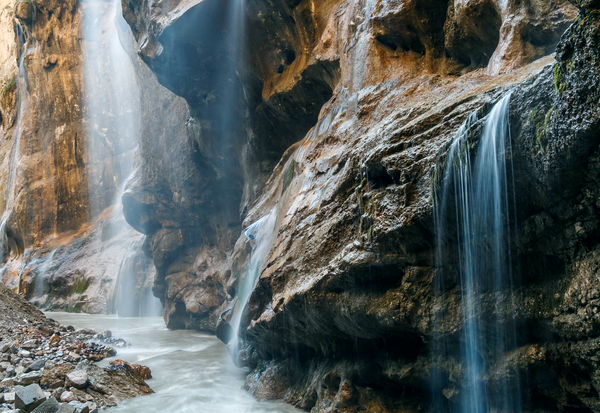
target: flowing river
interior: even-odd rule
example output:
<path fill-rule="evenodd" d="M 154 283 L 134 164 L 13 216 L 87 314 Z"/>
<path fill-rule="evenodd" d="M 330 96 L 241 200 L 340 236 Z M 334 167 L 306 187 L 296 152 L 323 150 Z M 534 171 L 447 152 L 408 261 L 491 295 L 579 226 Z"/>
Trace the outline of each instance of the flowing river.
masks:
<path fill-rule="evenodd" d="M 107 315 L 96 315 L 49 312 L 47 316 L 65 325 L 71 325 L 76 328 L 90 328 L 99 332 L 107 329 L 112 331 L 113 336 L 124 339 L 131 344 L 131 348 L 119 349 L 116 358 L 148 366 L 152 372 L 153 378 L 147 381 L 155 394 L 125 401 L 111 411 L 117 412 L 140 413 L 188 412 L 225 413 L 284 413 L 301 411 L 282 402 L 257 401 L 242 388 L 248 369 L 238 369 L 231 361 L 224 345 L 215 336 L 193 331 L 173 331 L 166 329 L 162 317 L 132 318 L 125 318 Z M 111 359 L 104 359 L 101 364 L 107 364 Z"/>

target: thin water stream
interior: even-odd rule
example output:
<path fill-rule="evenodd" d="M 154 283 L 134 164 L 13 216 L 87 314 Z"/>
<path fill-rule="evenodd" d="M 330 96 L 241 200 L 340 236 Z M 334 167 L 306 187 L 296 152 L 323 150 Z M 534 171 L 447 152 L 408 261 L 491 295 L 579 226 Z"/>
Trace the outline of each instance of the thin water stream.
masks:
<path fill-rule="evenodd" d="M 112 315 L 92 315 L 55 312 L 46 314 L 60 323 L 78 328 L 89 328 L 99 331 L 110 329 L 114 336 L 122 338 L 131 344 L 130 348 L 120 349 L 116 358 L 145 365 L 151 369 L 153 378 L 147 381 L 155 394 L 125 401 L 110 411 L 134 413 L 162 413 L 166 412 L 191 413 L 205 412 L 209 413 L 296 413 L 301 411 L 282 402 L 257 401 L 242 388 L 248 369 L 238 369 L 231 360 L 224 345 L 214 336 L 194 331 L 168 330 L 161 317 L 134 318 L 123 318 Z M 102 363 L 107 364 L 111 359 L 105 359 Z"/>
<path fill-rule="evenodd" d="M 444 240 L 448 233 L 455 233 L 457 242 L 456 259 L 458 266 L 458 284 L 461 292 L 463 328 L 459 338 L 457 360 L 461 367 L 464 383 L 459 395 L 460 403 L 450 410 L 460 413 L 521 412 L 520 376 L 518 370 L 511 371 L 505 360 L 508 354 L 517 347 L 517 325 L 514 319 L 514 309 L 520 307 L 515 298 L 514 287 L 518 283 L 512 270 L 513 261 L 511 255 L 511 216 L 515 216 L 514 206 L 510 203 L 511 176 L 511 158 L 509 116 L 510 92 L 494 106 L 487 118 L 473 160 L 471 154 L 474 143 L 469 141 L 469 129 L 477 120 L 477 114 L 472 115 L 457 133 L 448 153 L 448 158 L 436 199 L 435 210 L 437 241 L 438 245 L 437 258 L 439 268 L 451 267 L 448 257 L 453 254 L 445 251 Z M 452 350 L 445 347 L 447 343 L 437 343 L 436 356 Z M 494 307 L 493 315 L 486 314 L 485 305 Z M 505 368 L 509 373 L 497 373 Z M 445 292 L 444 287 L 439 285 L 441 293 Z M 442 384 L 451 388 L 453 383 Z"/>

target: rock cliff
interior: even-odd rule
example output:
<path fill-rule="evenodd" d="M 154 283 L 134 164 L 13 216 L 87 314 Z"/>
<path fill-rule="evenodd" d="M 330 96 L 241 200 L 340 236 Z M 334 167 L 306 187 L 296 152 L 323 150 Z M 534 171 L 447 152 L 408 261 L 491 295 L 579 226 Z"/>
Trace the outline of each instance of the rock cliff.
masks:
<path fill-rule="evenodd" d="M 2 103 L 1 107 L 2 173 L 2 281 L 44 308 L 94 312 L 113 312 L 118 310 L 127 315 L 137 315 L 152 300 L 151 287 L 154 271 L 151 261 L 142 251 L 143 237 L 124 221 L 120 199 L 123 183 L 132 173 L 132 161 L 142 130 L 152 134 L 165 133 L 165 129 L 155 128 L 143 120 L 156 118 L 156 111 L 180 99 L 159 86 L 154 77 L 135 55 L 132 35 L 125 23 L 116 19 L 115 6 L 119 3 L 87 1 L 53 2 L 42 1 L 10 2 L 2 3 L 1 22 L 2 48 L 1 55 Z M 120 79 L 115 76 L 115 70 L 123 72 Z M 120 300 L 126 290 L 126 300 Z"/>
<path fill-rule="evenodd" d="M 436 341 L 457 347 L 464 327 L 456 261 L 457 236 L 450 232 L 444 241 L 450 248 L 442 268 L 435 261 L 434 195 L 453 135 L 473 112 L 479 120 L 469 129 L 468 150 L 477 153 L 481 132 L 492 106 L 510 91 L 510 175 L 516 212 L 511 240 L 515 271 L 521 281 L 512 295 L 505 290 L 489 291 L 474 297 L 482 310 L 483 334 L 493 334 L 492 319 L 519 325 L 514 346 L 493 364 L 482 381 L 492 387 L 508 376 L 519 376 L 525 411 L 600 411 L 598 348 L 598 231 L 600 103 L 600 5 L 598 1 L 434 0 L 247 0 L 121 0 L 122 14 L 130 28 L 120 27 L 121 41 L 131 60 L 139 97 L 140 126 L 135 164 L 128 167 L 123 159 L 134 149 L 116 130 L 90 132 L 85 123 L 92 119 L 83 81 L 86 36 L 78 38 L 88 2 L 57 5 L 38 0 L 14 5 L 16 65 L 0 50 L 5 76 L 1 109 L 4 159 L 5 221 L 2 234 L 12 253 L 3 278 L 15 286 L 32 285 L 33 272 L 53 270 L 44 304 L 98 311 L 114 310 L 91 297 L 126 296 L 149 288 L 149 256 L 156 267 L 152 292 L 162 300 L 167 327 L 214 331 L 227 344 L 236 363 L 252 368 L 246 388 L 259 399 L 281 399 L 312 412 L 375 412 L 436 411 L 438 399 L 448 411 L 460 405 L 466 368 L 458 357 L 433 352 Z M 122 182 L 123 217 L 143 238 L 123 225 L 117 200 Z M 114 263 L 141 276 L 124 279 Z M 98 267 L 81 264 L 100 257 L 112 257 Z M 127 115 L 109 98 L 115 118 Z M 497 314 L 497 302 L 506 303 L 507 314 Z M 58 264 L 44 266 L 49 252 Z M 493 349 L 480 350 L 484 359 Z"/>
<path fill-rule="evenodd" d="M 485 380 L 490 383 L 517 370 L 522 376 L 526 409 L 599 411 L 597 368 L 593 358 L 597 339 L 596 297 L 597 213 L 596 153 L 598 146 L 598 5 L 592 2 L 396 1 L 256 1 L 244 3 L 241 34 L 231 28 L 240 22 L 236 2 L 154 2 L 123 0 L 124 15 L 140 45 L 139 54 L 167 88 L 185 98 L 192 114 L 178 159 L 187 168 L 178 183 L 148 170 L 144 186 L 142 169 L 124 197 L 126 219 L 145 234 L 158 272 L 154 291 L 166 304 L 165 318 L 170 327 L 215 330 L 230 345 L 235 361 L 253 369 L 246 386 L 258 398 L 282 398 L 308 411 L 383 411 L 430 410 L 433 375 L 442 377 L 443 386 L 433 390 L 450 406 L 457 403 L 463 384 L 460 361 L 452 358 L 432 360 L 433 341 L 457 342 L 463 329 L 455 268 L 436 268 L 432 206 L 437 170 L 458 127 L 475 111 L 483 122 L 492 105 L 512 89 L 510 120 L 518 232 L 514 237 L 515 267 L 523 281 L 516 294 L 522 304 L 506 315 L 522 326 L 517 346 Z M 259 278 L 246 306 L 236 301 L 254 270 Z M 505 291 L 476 298 L 489 310 L 481 318 L 491 319 L 497 294 L 509 301 Z M 231 129 L 220 129 L 212 117 L 228 108 L 233 111 Z M 432 288 L 442 273 L 451 288 L 439 298 Z M 142 164 L 161 163 L 169 151 L 141 159 Z M 244 308 L 238 332 L 230 328 L 240 307 Z M 472 138 L 475 153 L 481 128 L 475 127 Z"/>

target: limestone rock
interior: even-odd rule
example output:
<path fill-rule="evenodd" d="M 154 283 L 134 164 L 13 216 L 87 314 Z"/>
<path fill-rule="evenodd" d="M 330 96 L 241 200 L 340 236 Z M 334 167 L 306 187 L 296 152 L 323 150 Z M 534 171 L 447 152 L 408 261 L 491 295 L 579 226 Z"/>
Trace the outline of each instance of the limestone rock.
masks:
<path fill-rule="evenodd" d="M 49 397 L 46 401 L 36 408 L 34 409 L 32 413 L 55 413 L 59 412 L 60 406 L 60 405 L 57 400 L 53 397 Z"/>
<path fill-rule="evenodd" d="M 324 412 L 349 411 L 360 404 L 366 411 L 427 411 L 433 374 L 438 370 L 447 383 L 436 394 L 452 403 L 460 403 L 462 364 L 450 356 L 435 367 L 431 358 L 432 342 L 445 338 L 453 347 L 462 331 L 460 291 L 452 290 L 438 303 L 433 292 L 442 272 L 436 268 L 432 202 L 438 168 L 458 127 L 475 111 L 485 118 L 493 104 L 512 89 L 511 130 L 519 222 L 524 223 L 514 251 L 524 264 L 523 306 L 511 316 L 523 323 L 523 345 L 488 376 L 489 384 L 513 368 L 538 377 L 558 377 L 547 387 L 537 380 L 531 395 L 531 411 L 547 402 L 558 411 L 573 401 L 575 409 L 597 410 L 598 397 L 587 397 L 583 388 L 593 388 L 595 363 L 590 358 L 597 328 L 588 296 L 596 288 L 587 284 L 596 262 L 596 229 L 597 158 L 592 156 L 598 146 L 597 27 L 596 2 L 574 2 L 581 11 L 565 0 L 520 2 L 511 0 L 326 2 L 274 1 L 247 5 L 246 62 L 229 77 L 234 91 L 243 86 L 248 102 L 232 101 L 233 110 L 248 109 L 249 115 L 237 118 L 221 148 L 214 145 L 224 130 L 208 124 L 209 116 L 226 108 L 220 72 L 210 65 L 196 69 L 209 55 L 219 68 L 234 51 L 209 16 L 226 16 L 222 1 L 181 2 L 176 10 L 169 2 L 138 0 L 125 4 L 123 12 L 141 46 L 139 52 L 163 85 L 186 99 L 190 113 L 188 127 L 174 148 L 159 140 L 160 152 L 145 151 L 123 198 L 126 220 L 146 235 L 145 249 L 158 268 L 153 292 L 165 302 L 164 316 L 169 328 L 215 329 L 225 342 L 231 339 L 230 323 L 238 292 L 257 244 L 243 230 L 273 212 L 276 224 L 261 257 L 257 285 L 242 316 L 238 363 L 254 369 L 246 386 L 258 398 L 282 398 L 304 409 Z M 587 366 L 583 387 L 564 385 L 567 366 Z M 172 179 L 165 168 L 171 159 L 179 159 L 190 186 Z M 212 44 L 195 47 L 190 66 L 175 64 L 197 38 L 214 39 Z M 483 320 L 493 320 L 493 300 L 480 296 L 487 305 Z M 472 151 L 476 151 L 481 124 L 474 126 Z M 571 340 L 582 340 L 576 350 L 566 351 Z M 218 191 L 221 187 L 234 188 L 229 197 Z M 443 281 L 455 288 L 457 275 Z M 389 394 L 412 394 L 398 401 Z"/>
<path fill-rule="evenodd" d="M 76 413 L 89 413 L 90 411 L 89 407 L 84 403 L 77 401 L 71 401 L 68 405 L 74 408 Z"/>
<path fill-rule="evenodd" d="M 38 384 L 32 384 L 26 387 L 17 387 L 15 391 L 15 408 L 20 409 L 26 412 L 30 412 L 40 405 L 46 401 L 44 393 Z"/>
<path fill-rule="evenodd" d="M 131 363 L 121 360 L 114 360 L 110 362 L 110 365 L 125 365 L 131 368 L 141 379 L 146 380 L 151 379 L 152 377 L 151 371 L 148 367 L 137 364 Z"/>
<path fill-rule="evenodd" d="M 41 373 L 38 371 L 31 371 L 31 372 L 18 375 L 15 379 L 15 383 L 19 385 L 26 386 L 35 383 L 39 383 L 41 378 Z"/>
<path fill-rule="evenodd" d="M 66 386 L 71 386 L 76 388 L 81 389 L 85 388 L 88 383 L 88 378 L 87 373 L 83 370 L 76 370 L 68 374 L 67 374 L 65 382 Z"/>
<path fill-rule="evenodd" d="M 33 13 L 33 9 L 32 4 L 30 1 L 22 1 L 24 2 L 19 2 L 16 7 L 16 16 L 21 20 L 25 22 L 30 22 L 32 18 Z"/>
<path fill-rule="evenodd" d="M 25 373 L 28 373 L 34 371 L 38 371 L 42 369 L 45 366 L 46 360 L 42 359 L 38 359 L 31 364 L 25 369 Z"/>
<path fill-rule="evenodd" d="M 63 402 L 68 403 L 73 401 L 77 401 L 77 397 L 73 392 L 69 391 L 66 391 L 61 394 L 60 399 Z"/>
<path fill-rule="evenodd" d="M 65 403 L 62 403 L 60 406 L 58 411 L 56 412 L 59 413 L 75 413 L 75 408 L 69 404 Z"/>

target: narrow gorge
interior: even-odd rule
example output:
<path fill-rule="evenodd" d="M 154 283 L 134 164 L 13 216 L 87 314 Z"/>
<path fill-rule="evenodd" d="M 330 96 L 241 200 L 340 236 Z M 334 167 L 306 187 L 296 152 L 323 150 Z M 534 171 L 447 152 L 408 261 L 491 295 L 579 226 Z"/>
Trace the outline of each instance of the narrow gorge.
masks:
<path fill-rule="evenodd" d="M 147 383 L 155 394 L 98 406 L 126 412 L 173 411 L 359 413 L 441 412 L 462 413 L 525 412 L 600 412 L 600 0 L 0 0 L 0 283 L 57 321 L 100 331 L 108 328 L 132 344 L 119 354 L 127 363 L 148 362 L 154 376 Z M 8 360 L 26 369 L 47 351 L 29 359 L 9 335 L 0 338 Z M 1 394 L 13 394 L 22 374 L 8 370 L 0 365 Z M 25 325 L 39 324 L 66 334 L 71 330 L 26 314 Z M 0 411 L 17 409 L 2 396 Z M 17 331 L 12 317 L 6 331 Z"/>

